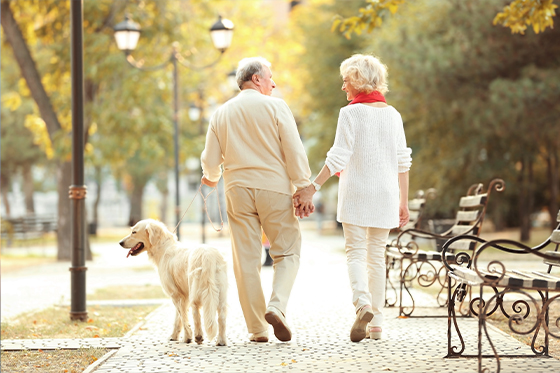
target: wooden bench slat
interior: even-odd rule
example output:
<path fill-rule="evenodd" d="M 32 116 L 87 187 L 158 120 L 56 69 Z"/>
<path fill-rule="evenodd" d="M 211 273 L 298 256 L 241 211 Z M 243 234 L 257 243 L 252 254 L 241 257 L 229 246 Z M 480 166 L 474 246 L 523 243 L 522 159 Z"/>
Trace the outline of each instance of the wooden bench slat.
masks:
<path fill-rule="evenodd" d="M 476 211 L 458 211 L 456 215 L 456 221 L 459 222 L 472 222 L 477 220 L 479 215 L 479 211 L 475 210 Z"/>
<path fill-rule="evenodd" d="M 417 221 L 420 214 L 420 212 L 418 211 L 409 211 L 409 221 Z"/>
<path fill-rule="evenodd" d="M 425 199 L 421 199 L 417 198 L 418 199 L 413 199 L 408 201 L 408 206 L 410 211 L 417 211 L 422 209 L 425 203 Z"/>
<path fill-rule="evenodd" d="M 485 204 L 487 199 L 487 194 L 479 194 L 481 195 L 471 196 L 466 196 L 461 198 L 459 203 L 460 207 L 475 207 L 480 206 Z"/>
<path fill-rule="evenodd" d="M 471 225 L 454 225 L 452 228 L 451 233 L 454 237 L 455 236 L 463 234 L 473 228 L 472 227 Z M 476 234 L 476 232 L 472 231 L 474 232 L 468 232 L 471 234 Z"/>

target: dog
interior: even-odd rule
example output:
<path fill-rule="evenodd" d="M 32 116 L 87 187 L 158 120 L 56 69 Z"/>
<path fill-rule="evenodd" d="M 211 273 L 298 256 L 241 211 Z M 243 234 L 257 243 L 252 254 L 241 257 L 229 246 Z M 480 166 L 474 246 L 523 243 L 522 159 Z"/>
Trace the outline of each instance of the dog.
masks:
<path fill-rule="evenodd" d="M 202 309 L 207 338 L 211 341 L 218 335 L 216 345 L 221 346 L 226 346 L 227 286 L 228 286 L 226 262 L 220 252 L 215 248 L 204 246 L 189 248 L 185 247 L 177 240 L 177 236 L 169 231 L 163 223 L 152 219 L 147 219 L 139 222 L 131 228 L 132 233 L 118 243 L 124 248 L 129 249 L 127 256 L 136 256 L 146 251 L 150 260 L 156 265 L 159 274 L 163 291 L 171 298 L 176 309 L 175 324 L 169 340 L 178 341 L 182 326 L 184 331 L 183 342 L 190 343 L 192 339 L 192 331 L 188 321 L 188 310 L 192 305 L 195 341 L 200 345 L 203 340 L 203 335 L 200 309 Z M 219 319 L 216 323 L 216 313 Z"/>

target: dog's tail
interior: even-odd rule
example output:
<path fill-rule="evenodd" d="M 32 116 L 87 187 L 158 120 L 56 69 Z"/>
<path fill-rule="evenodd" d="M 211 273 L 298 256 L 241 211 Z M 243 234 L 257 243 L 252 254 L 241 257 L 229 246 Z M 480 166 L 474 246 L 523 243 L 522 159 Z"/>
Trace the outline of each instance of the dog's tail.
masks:
<path fill-rule="evenodd" d="M 203 318 L 208 340 L 213 340 L 217 334 L 218 326 L 216 316 L 220 300 L 222 296 L 220 293 L 220 287 L 218 283 L 221 280 L 217 274 L 218 266 L 222 266 L 223 259 L 217 250 L 208 248 L 201 248 L 194 249 L 190 256 L 189 264 L 191 269 L 191 273 L 189 277 L 190 283 L 190 293 L 194 301 L 198 300 L 203 309 Z M 228 285 L 223 285 L 224 289 Z M 220 256 L 217 259 L 216 255 Z"/>

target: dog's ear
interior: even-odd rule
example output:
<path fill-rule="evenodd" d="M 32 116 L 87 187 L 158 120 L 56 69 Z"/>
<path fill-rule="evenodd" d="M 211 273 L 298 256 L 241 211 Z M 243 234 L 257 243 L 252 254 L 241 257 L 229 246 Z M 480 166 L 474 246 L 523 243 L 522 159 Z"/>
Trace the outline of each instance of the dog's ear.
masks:
<path fill-rule="evenodd" d="M 152 223 L 151 223 L 146 226 L 146 230 L 148 237 L 148 239 L 151 245 L 154 246 L 161 240 L 163 232 L 160 226 L 156 224 Z"/>

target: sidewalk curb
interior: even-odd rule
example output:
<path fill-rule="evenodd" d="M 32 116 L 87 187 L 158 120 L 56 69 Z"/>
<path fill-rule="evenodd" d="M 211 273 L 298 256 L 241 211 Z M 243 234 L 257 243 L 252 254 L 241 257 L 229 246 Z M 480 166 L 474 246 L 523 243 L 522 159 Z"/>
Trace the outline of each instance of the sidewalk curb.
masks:
<path fill-rule="evenodd" d="M 124 339 L 130 338 L 133 335 L 144 325 L 156 315 L 160 310 L 169 305 L 169 304 L 170 303 L 166 302 L 160 306 L 153 311 L 141 321 L 139 322 L 121 338 Z"/>
<path fill-rule="evenodd" d="M 103 363 L 114 355 L 120 350 L 118 349 L 113 349 L 108 352 L 99 359 L 97 360 L 86 368 L 82 373 L 89 373 L 93 372 Z"/>

